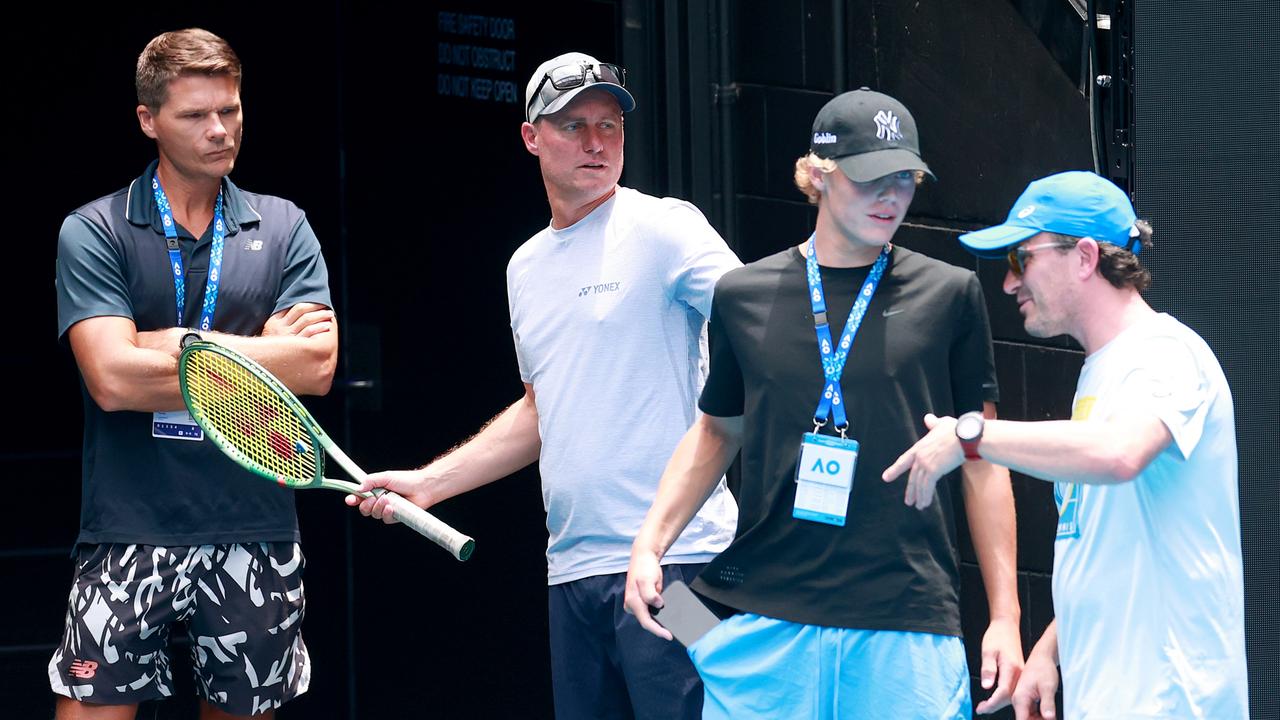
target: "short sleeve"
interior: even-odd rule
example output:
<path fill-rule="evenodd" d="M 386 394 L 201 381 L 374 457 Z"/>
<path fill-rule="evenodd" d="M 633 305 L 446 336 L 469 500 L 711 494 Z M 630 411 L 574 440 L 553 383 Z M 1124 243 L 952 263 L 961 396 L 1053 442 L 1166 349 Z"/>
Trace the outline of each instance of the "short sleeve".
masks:
<path fill-rule="evenodd" d="M 517 360 L 517 364 L 520 378 L 523 383 L 532 384 L 533 380 L 524 355 L 519 335 L 513 324 L 511 325 L 513 344 Z"/>
<path fill-rule="evenodd" d="M 1123 408 L 1125 413 L 1146 412 L 1153 414 L 1166 426 L 1183 458 L 1189 458 L 1202 436 L 1211 400 L 1211 385 L 1192 349 L 1178 339 L 1168 336 L 1151 338 L 1144 341 L 1142 355 L 1126 374 L 1118 387 L 1119 398 L 1114 407 Z"/>
<path fill-rule="evenodd" d="M 742 265 L 740 261 L 697 208 L 680 200 L 663 216 L 660 226 L 653 231 L 658 237 L 661 251 L 668 260 L 666 281 L 672 297 L 696 310 L 705 318 L 709 317 L 716 283 L 723 274 Z"/>
<path fill-rule="evenodd" d="M 506 279 L 509 319 L 520 378 L 523 383 L 532 384 L 532 377 L 522 349 L 521 339 L 516 328 L 517 324 L 517 273 L 515 265 L 516 261 L 514 257 L 508 264 L 506 272 Z"/>
<path fill-rule="evenodd" d="M 72 214 L 65 218 L 59 233 L 55 274 L 58 314 L 58 336 L 63 336 L 71 326 L 80 321 L 94 317 L 111 316 L 133 318 L 133 308 L 119 250 L 104 231 L 80 215 Z"/>
<path fill-rule="evenodd" d="M 952 393 L 957 413 L 982 410 L 984 402 L 998 402 L 999 394 L 989 320 L 982 288 L 975 274 L 969 272 L 961 300 L 962 304 L 961 312 L 957 313 L 959 326 L 956 331 L 951 349 L 951 367 Z"/>
<path fill-rule="evenodd" d="M 744 383 L 741 367 L 727 333 L 721 314 L 721 303 L 717 300 L 711 307 L 708 328 L 708 337 L 710 345 L 710 359 L 708 376 L 698 403 L 699 409 L 708 415 L 719 417 L 735 417 L 744 414 Z"/>
<path fill-rule="evenodd" d="M 286 254 L 284 271 L 282 275 L 281 286 L 273 312 L 278 312 L 304 302 L 315 303 L 333 308 L 328 282 L 327 270 L 318 239 L 304 216 L 298 222 L 291 236 L 289 247 Z"/>

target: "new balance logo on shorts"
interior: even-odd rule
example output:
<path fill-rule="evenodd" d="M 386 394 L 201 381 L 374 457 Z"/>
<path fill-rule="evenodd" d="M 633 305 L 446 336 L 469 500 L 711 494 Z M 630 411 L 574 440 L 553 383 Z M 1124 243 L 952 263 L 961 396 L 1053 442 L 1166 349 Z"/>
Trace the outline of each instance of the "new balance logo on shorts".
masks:
<path fill-rule="evenodd" d="M 98 662 L 89 660 L 90 661 L 75 659 L 71 664 L 67 674 L 80 679 L 91 679 L 95 676 Z"/>

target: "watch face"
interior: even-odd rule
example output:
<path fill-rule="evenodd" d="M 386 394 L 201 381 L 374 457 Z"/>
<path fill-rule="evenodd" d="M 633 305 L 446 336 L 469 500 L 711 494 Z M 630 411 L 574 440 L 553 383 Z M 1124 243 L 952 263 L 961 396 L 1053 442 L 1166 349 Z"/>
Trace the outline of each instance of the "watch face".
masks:
<path fill-rule="evenodd" d="M 964 441 L 971 441 L 980 437 L 982 432 L 984 423 L 981 418 L 967 414 L 962 416 L 958 419 L 955 431 L 958 438 Z"/>

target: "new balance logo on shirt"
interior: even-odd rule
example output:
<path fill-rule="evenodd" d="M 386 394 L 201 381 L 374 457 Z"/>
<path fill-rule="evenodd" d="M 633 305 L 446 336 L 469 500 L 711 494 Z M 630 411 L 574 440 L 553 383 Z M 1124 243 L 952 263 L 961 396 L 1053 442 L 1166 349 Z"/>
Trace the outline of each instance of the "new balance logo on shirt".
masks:
<path fill-rule="evenodd" d="M 68 674 L 80 679 L 91 679 L 95 676 L 98 665 L 97 661 L 75 659 L 71 664 L 68 671 Z"/>

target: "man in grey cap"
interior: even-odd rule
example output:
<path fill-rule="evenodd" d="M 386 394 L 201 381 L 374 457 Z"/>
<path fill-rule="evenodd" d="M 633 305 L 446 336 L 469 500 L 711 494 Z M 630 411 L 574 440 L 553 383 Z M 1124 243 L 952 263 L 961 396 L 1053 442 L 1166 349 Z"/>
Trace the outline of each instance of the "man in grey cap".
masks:
<path fill-rule="evenodd" d="M 929 166 L 921 159 L 914 120 L 900 102 L 866 89 L 838 95 L 820 111 L 813 125 L 810 153 L 796 161 L 795 183 L 818 207 L 815 232 L 803 243 L 724 275 L 716 290 L 710 327 L 712 359 L 699 417 L 679 445 L 632 551 L 625 602 L 648 630 L 670 637 L 650 616 L 649 606 L 662 606 L 660 560 L 741 450 L 740 520 L 734 542 L 702 571 L 692 586 L 727 617 L 688 648 L 705 685 L 704 718 L 970 718 L 970 680 L 961 630 L 952 492 L 961 492 L 987 592 L 991 622 L 982 642 L 981 683 L 993 693 L 975 709 L 984 714 L 1007 704 L 1022 664 L 1016 574 L 1013 500 L 1007 471 L 980 460 L 965 464 L 961 485 L 939 484 L 940 502 L 919 508 L 904 504 L 900 493 L 880 481 L 879 473 L 926 432 L 919 419 L 928 411 L 993 413 L 996 390 L 991 340 L 981 289 L 975 275 L 891 243 Z"/>
<path fill-rule="evenodd" d="M 551 224 L 524 243 L 512 257 L 507 272 L 510 318 L 525 394 L 463 445 L 419 470 L 375 474 L 365 487 L 389 487 L 425 508 L 539 462 L 548 527 L 549 603 L 553 689 L 557 718 L 694 718 L 700 716 L 702 693 L 698 678 L 682 648 L 650 636 L 623 609 L 624 581 L 630 550 L 667 459 L 694 418 L 705 367 L 705 324 L 717 278 L 741 264 L 700 212 L 687 202 L 650 196 L 618 185 L 623 163 L 623 113 L 635 107 L 621 68 L 577 52 L 543 62 L 529 80 L 522 136 L 526 149 L 538 158 L 551 211 Z M 669 581 L 691 579 L 705 563 L 728 545 L 736 525 L 737 507 L 721 479 L 708 488 L 708 502 L 669 552 L 661 575 Z M 392 521 L 381 501 L 360 501 L 361 512 Z"/>

